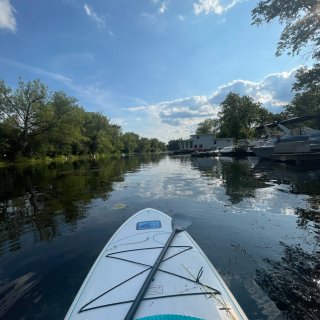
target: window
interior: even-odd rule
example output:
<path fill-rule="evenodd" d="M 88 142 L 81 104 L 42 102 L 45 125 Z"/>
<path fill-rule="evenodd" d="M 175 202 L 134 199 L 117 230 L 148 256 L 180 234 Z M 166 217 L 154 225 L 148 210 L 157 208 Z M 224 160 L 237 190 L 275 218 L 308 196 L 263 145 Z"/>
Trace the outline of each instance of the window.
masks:
<path fill-rule="evenodd" d="M 153 220 L 151 221 L 141 221 L 136 224 L 136 229 L 139 230 L 156 229 L 161 228 L 161 221 L 157 220 Z"/>

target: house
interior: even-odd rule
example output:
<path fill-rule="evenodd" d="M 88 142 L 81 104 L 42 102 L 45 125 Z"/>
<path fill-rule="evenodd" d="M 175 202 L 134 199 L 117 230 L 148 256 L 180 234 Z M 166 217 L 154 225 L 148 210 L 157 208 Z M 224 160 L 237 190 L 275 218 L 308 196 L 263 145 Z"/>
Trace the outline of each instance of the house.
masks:
<path fill-rule="evenodd" d="M 192 135 L 191 134 L 190 139 L 180 141 L 180 150 L 195 149 L 208 149 L 212 150 L 219 149 L 229 146 L 233 146 L 235 141 L 234 138 L 217 138 L 212 134 L 195 134 L 197 135 Z"/>

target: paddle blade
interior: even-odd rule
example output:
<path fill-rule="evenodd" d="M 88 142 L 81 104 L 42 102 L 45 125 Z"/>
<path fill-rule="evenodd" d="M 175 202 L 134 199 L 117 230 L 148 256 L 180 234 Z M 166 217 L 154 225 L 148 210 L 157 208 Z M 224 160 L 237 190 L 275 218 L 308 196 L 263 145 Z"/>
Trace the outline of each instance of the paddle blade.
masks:
<path fill-rule="evenodd" d="M 175 214 L 172 218 L 172 229 L 174 230 L 183 231 L 187 229 L 192 223 L 192 219 L 187 216 L 182 214 Z"/>

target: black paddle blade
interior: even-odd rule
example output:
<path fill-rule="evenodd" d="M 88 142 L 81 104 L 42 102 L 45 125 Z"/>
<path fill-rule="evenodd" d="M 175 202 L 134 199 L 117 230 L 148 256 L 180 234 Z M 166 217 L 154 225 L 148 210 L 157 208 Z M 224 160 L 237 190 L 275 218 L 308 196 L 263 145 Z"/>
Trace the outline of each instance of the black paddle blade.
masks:
<path fill-rule="evenodd" d="M 187 216 L 182 214 L 175 214 L 172 218 L 172 222 L 171 222 L 173 230 L 182 231 L 186 230 L 192 223 L 192 219 Z"/>

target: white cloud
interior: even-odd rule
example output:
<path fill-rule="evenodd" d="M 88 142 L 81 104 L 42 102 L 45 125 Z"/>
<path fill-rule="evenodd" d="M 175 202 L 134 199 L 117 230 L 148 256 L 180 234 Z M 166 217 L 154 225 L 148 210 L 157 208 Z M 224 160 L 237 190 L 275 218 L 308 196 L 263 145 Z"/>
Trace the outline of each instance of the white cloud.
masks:
<path fill-rule="evenodd" d="M 283 72 L 271 74 L 267 76 L 260 82 L 254 82 L 246 80 L 235 80 L 220 87 L 214 92 L 210 98 L 210 102 L 214 104 L 220 104 L 229 92 L 232 92 L 249 95 L 261 103 L 267 108 L 276 111 L 276 108 L 286 105 L 293 97 L 291 90 L 292 85 L 295 80 L 295 74 L 297 69 L 294 69 L 288 72 Z"/>
<path fill-rule="evenodd" d="M 15 33 L 17 29 L 17 25 L 16 20 L 14 14 L 16 12 L 13 6 L 11 5 L 10 0 L 0 0 L 0 29 L 7 29 L 14 33 Z"/>
<path fill-rule="evenodd" d="M 185 20 L 185 16 L 184 16 L 180 14 L 179 13 L 178 18 L 180 21 L 184 21 Z"/>
<path fill-rule="evenodd" d="M 238 3 L 245 1 L 246 0 L 198 0 L 198 2 L 194 4 L 194 11 L 196 15 L 203 13 L 207 14 L 212 13 L 216 13 L 214 14 L 220 15 L 233 7 Z"/>
<path fill-rule="evenodd" d="M 138 117 L 144 119 L 144 123 L 152 123 L 152 126 L 148 125 L 140 125 L 138 133 L 149 137 L 156 136 L 163 140 L 167 141 L 173 138 L 186 138 L 195 131 L 199 122 L 207 118 L 216 118 L 220 109 L 219 105 L 225 98 L 229 92 L 233 92 L 243 95 L 250 95 L 254 100 L 262 103 L 264 107 L 274 112 L 281 111 L 283 106 L 287 104 L 292 99 L 293 95 L 291 88 L 292 84 L 295 80 L 296 68 L 288 72 L 283 72 L 271 74 L 267 76 L 260 82 L 254 82 L 246 80 L 235 80 L 219 87 L 210 95 L 189 97 L 170 101 L 166 101 L 151 105 L 135 106 L 125 109 L 132 113 L 132 117 Z"/>
<path fill-rule="evenodd" d="M 85 12 L 99 27 L 103 27 L 105 26 L 105 22 L 103 18 L 99 17 L 97 13 L 93 11 L 93 10 L 89 5 L 85 3 L 83 7 L 84 7 Z"/>
<path fill-rule="evenodd" d="M 168 7 L 168 3 L 170 2 L 166 1 L 164 2 L 162 2 L 158 10 L 159 15 L 160 14 L 163 14 L 167 11 Z"/>

